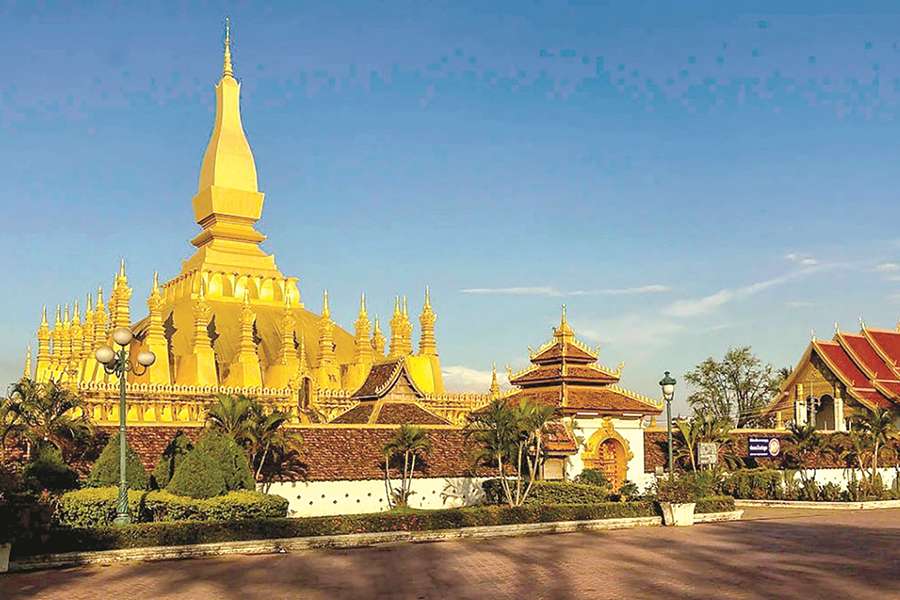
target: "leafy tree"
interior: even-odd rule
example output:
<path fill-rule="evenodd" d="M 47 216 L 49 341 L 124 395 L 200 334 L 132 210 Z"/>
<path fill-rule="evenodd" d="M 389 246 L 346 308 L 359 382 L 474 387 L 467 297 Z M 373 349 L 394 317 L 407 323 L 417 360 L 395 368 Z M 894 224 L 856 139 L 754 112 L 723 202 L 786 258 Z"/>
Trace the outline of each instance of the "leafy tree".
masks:
<path fill-rule="evenodd" d="M 63 452 L 71 450 L 77 445 L 87 440 L 91 433 L 90 424 L 80 398 L 56 382 L 40 383 L 24 378 L 12 386 L 7 398 L 3 399 L 0 411 L 0 422 L 4 428 L 0 430 L 4 443 L 8 436 L 23 437 L 28 444 L 28 451 L 35 447 L 51 444 Z"/>
<path fill-rule="evenodd" d="M 232 395 L 220 394 L 213 405 L 207 411 L 207 423 L 212 429 L 229 436 L 240 445 L 244 445 L 248 438 L 254 400 L 244 395 Z"/>
<path fill-rule="evenodd" d="M 407 507 L 409 498 L 412 494 L 411 487 L 417 459 L 427 453 L 431 447 L 431 442 L 423 429 L 403 423 L 383 447 L 385 475 L 387 486 L 390 492 L 390 501 L 393 507 Z M 394 488 L 390 477 L 390 467 L 392 460 L 402 456 L 401 484 L 399 488 Z"/>
<path fill-rule="evenodd" d="M 210 453 L 199 451 L 195 447 L 179 465 L 167 486 L 166 490 L 176 495 L 187 496 L 194 498 L 210 498 L 222 495 L 228 491 L 223 470 Z"/>
<path fill-rule="evenodd" d="M 872 481 L 877 476 L 878 468 L 879 454 L 882 448 L 888 445 L 891 439 L 897 432 L 892 412 L 885 409 L 877 408 L 873 410 L 854 415 L 853 422 L 861 433 L 865 442 L 871 449 L 872 454 L 871 462 Z"/>
<path fill-rule="evenodd" d="M 527 400 L 512 404 L 503 399 L 497 399 L 483 409 L 470 415 L 467 435 L 476 441 L 480 459 L 496 467 L 509 506 L 522 506 L 533 486 L 539 468 L 545 456 L 543 444 L 543 429 L 555 415 L 555 408 Z"/>
<path fill-rule="evenodd" d="M 57 491 L 76 488 L 78 484 L 78 476 L 63 460 L 60 450 L 49 444 L 38 448 L 31 460 L 24 468 L 23 475 L 26 487 L 34 491 L 50 490 Z"/>
<path fill-rule="evenodd" d="M 717 444 L 720 450 L 721 458 L 728 468 L 740 468 L 743 464 L 743 460 L 740 455 L 734 452 L 730 432 L 733 423 L 730 419 L 706 414 L 698 414 L 689 419 L 682 419 L 675 422 L 676 428 L 675 442 L 679 445 L 672 449 L 675 456 L 682 464 L 687 463 L 693 472 L 697 472 L 697 449 L 700 443 L 712 442 Z"/>
<path fill-rule="evenodd" d="M 779 388 L 779 379 L 772 366 L 764 364 L 752 352 L 750 346 L 729 349 L 722 360 L 718 361 L 711 357 L 706 359 L 685 375 L 685 380 L 696 389 L 687 399 L 695 413 L 730 419 L 738 428 L 760 425 L 765 419 L 761 414 Z"/>
<path fill-rule="evenodd" d="M 110 436 L 109 440 L 98 458 L 93 465 L 87 481 L 88 485 L 94 487 L 118 486 L 120 478 L 120 449 L 119 436 L 117 432 Z M 146 489 L 148 484 L 148 475 L 139 457 L 126 441 L 126 479 L 130 489 Z"/>
<path fill-rule="evenodd" d="M 154 469 L 152 476 L 152 482 L 155 488 L 163 489 L 167 486 L 181 462 L 193 448 L 193 444 L 184 432 L 179 430 L 163 451 L 161 456 Z"/>

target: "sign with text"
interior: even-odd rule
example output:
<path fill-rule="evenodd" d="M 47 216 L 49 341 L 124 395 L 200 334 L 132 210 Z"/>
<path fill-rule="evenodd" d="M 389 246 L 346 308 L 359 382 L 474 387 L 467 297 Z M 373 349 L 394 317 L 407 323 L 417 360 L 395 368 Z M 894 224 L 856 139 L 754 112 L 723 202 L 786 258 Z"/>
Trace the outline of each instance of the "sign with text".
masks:
<path fill-rule="evenodd" d="M 697 461 L 700 466 L 713 465 L 717 464 L 718 452 L 718 445 L 714 442 L 699 442 L 697 448 Z"/>
<path fill-rule="evenodd" d="M 752 436 L 748 438 L 748 456 L 759 458 L 772 458 L 778 456 L 780 452 L 780 441 L 778 437 L 762 436 Z"/>

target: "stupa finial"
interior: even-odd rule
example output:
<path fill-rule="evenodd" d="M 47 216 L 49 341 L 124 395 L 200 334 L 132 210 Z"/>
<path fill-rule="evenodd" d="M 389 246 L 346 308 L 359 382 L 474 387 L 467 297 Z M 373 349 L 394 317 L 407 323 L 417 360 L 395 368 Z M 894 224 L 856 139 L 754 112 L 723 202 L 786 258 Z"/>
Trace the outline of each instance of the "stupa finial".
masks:
<path fill-rule="evenodd" d="M 223 77 L 234 77 L 231 55 L 230 19 L 226 15 L 225 24 L 224 58 L 223 71 Z"/>

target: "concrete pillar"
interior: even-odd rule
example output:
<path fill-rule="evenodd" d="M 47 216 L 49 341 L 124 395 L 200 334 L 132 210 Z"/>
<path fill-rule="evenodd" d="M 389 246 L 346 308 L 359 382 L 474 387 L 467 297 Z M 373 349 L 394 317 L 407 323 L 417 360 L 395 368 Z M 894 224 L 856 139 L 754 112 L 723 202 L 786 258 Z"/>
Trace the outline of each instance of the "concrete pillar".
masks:
<path fill-rule="evenodd" d="M 804 392 L 804 387 L 802 383 L 801 384 L 797 384 L 796 389 L 794 407 L 794 422 L 798 425 L 806 425 L 808 416 L 807 411 L 806 398 Z"/>
<path fill-rule="evenodd" d="M 846 430 L 844 419 L 844 415 L 842 393 L 839 387 L 837 389 L 834 398 L 834 414 L 835 430 L 841 432 Z"/>

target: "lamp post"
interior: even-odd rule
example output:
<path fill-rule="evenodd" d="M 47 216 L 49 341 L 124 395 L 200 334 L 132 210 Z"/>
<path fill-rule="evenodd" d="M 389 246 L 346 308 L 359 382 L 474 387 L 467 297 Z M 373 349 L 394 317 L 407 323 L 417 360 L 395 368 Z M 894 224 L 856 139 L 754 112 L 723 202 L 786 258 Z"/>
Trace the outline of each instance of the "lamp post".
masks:
<path fill-rule="evenodd" d="M 119 377 L 119 393 L 120 397 L 119 416 L 120 473 L 116 515 L 113 523 L 120 526 L 132 522 L 128 503 L 126 469 L 126 442 L 126 373 L 133 372 L 139 376 L 144 374 L 148 368 L 154 364 L 156 357 L 154 353 L 149 351 L 143 351 L 137 354 L 137 364 L 130 363 L 127 347 L 135 337 L 130 329 L 125 327 L 120 327 L 113 330 L 112 337 L 115 344 L 120 347 L 118 351 L 106 345 L 99 347 L 95 354 L 96 360 L 103 365 L 105 373 Z"/>
<path fill-rule="evenodd" d="M 670 475 L 674 472 L 673 463 L 673 441 L 672 430 L 671 403 L 674 396 L 674 392 L 676 380 L 672 378 L 669 371 L 665 371 L 664 378 L 658 383 L 661 387 L 663 397 L 666 403 L 667 417 L 668 449 L 668 471 Z"/>

